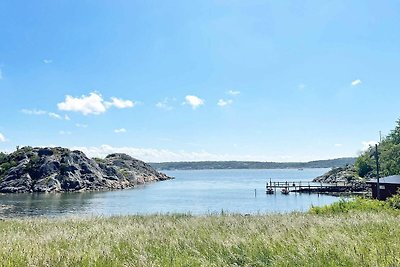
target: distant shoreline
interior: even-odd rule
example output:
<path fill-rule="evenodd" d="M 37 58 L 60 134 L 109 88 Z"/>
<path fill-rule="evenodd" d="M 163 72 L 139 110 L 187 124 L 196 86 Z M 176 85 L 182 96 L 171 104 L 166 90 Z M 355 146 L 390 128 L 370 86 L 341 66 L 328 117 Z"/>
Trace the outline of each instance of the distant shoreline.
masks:
<path fill-rule="evenodd" d="M 208 161 L 186 162 L 171 162 L 153 163 L 149 163 L 152 167 L 158 170 L 190 170 L 223 169 L 296 169 L 319 168 L 329 168 L 342 167 L 348 165 L 353 165 L 356 159 L 357 158 L 348 157 L 346 158 L 339 158 L 335 159 L 321 160 L 306 162 L 267 162 L 245 161 Z"/>

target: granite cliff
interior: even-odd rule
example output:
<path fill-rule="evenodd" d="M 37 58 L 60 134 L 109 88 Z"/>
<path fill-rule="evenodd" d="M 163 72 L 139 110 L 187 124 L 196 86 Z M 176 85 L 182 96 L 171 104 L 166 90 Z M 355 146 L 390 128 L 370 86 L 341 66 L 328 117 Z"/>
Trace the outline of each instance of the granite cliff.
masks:
<path fill-rule="evenodd" d="M 171 178 L 164 174 L 157 171 L 147 164 L 142 161 L 133 158 L 125 154 L 112 154 L 103 159 L 90 159 L 82 151 L 72 151 L 68 149 L 59 147 L 51 148 L 40 148 L 24 147 L 10 154 L 3 154 L 0 158 L 0 192 L 5 193 L 42 192 L 54 192 L 119 189 L 130 188 L 140 184 L 156 181 L 166 180 Z"/>

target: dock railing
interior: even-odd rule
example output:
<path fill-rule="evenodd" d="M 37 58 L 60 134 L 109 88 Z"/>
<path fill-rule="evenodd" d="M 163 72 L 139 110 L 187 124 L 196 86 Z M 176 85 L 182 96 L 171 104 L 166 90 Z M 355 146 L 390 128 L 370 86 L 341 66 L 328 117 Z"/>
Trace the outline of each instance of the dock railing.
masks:
<path fill-rule="evenodd" d="M 290 192 L 341 192 L 345 191 L 353 186 L 354 184 L 343 181 L 344 182 L 326 183 L 319 182 L 301 181 L 295 181 L 291 182 L 287 181 L 274 181 L 270 180 L 269 182 L 266 182 L 266 190 L 271 189 L 275 191 L 281 189 L 286 189 Z"/>

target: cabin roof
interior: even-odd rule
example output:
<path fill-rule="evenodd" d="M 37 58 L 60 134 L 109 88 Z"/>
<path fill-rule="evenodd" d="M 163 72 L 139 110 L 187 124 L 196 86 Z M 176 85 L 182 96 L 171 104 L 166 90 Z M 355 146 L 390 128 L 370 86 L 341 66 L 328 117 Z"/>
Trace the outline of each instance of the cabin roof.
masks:
<path fill-rule="evenodd" d="M 382 184 L 399 184 L 400 186 L 400 175 L 392 175 L 394 176 L 389 176 L 380 178 L 379 183 Z M 371 184 L 376 184 L 377 182 L 376 178 L 371 180 L 366 182 L 366 183 Z"/>

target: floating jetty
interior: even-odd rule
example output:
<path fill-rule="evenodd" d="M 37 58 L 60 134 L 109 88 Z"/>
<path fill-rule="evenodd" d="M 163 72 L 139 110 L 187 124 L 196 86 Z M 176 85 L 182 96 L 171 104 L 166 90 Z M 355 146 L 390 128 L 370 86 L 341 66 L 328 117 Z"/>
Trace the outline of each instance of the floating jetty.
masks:
<path fill-rule="evenodd" d="M 266 194 L 274 194 L 278 190 L 282 192 L 287 190 L 287 192 L 304 193 L 331 193 L 351 191 L 353 187 L 353 183 L 340 182 L 327 184 L 325 183 L 320 183 L 305 181 L 301 181 L 287 182 L 289 181 L 281 182 L 275 182 L 271 181 L 266 183 Z"/>

